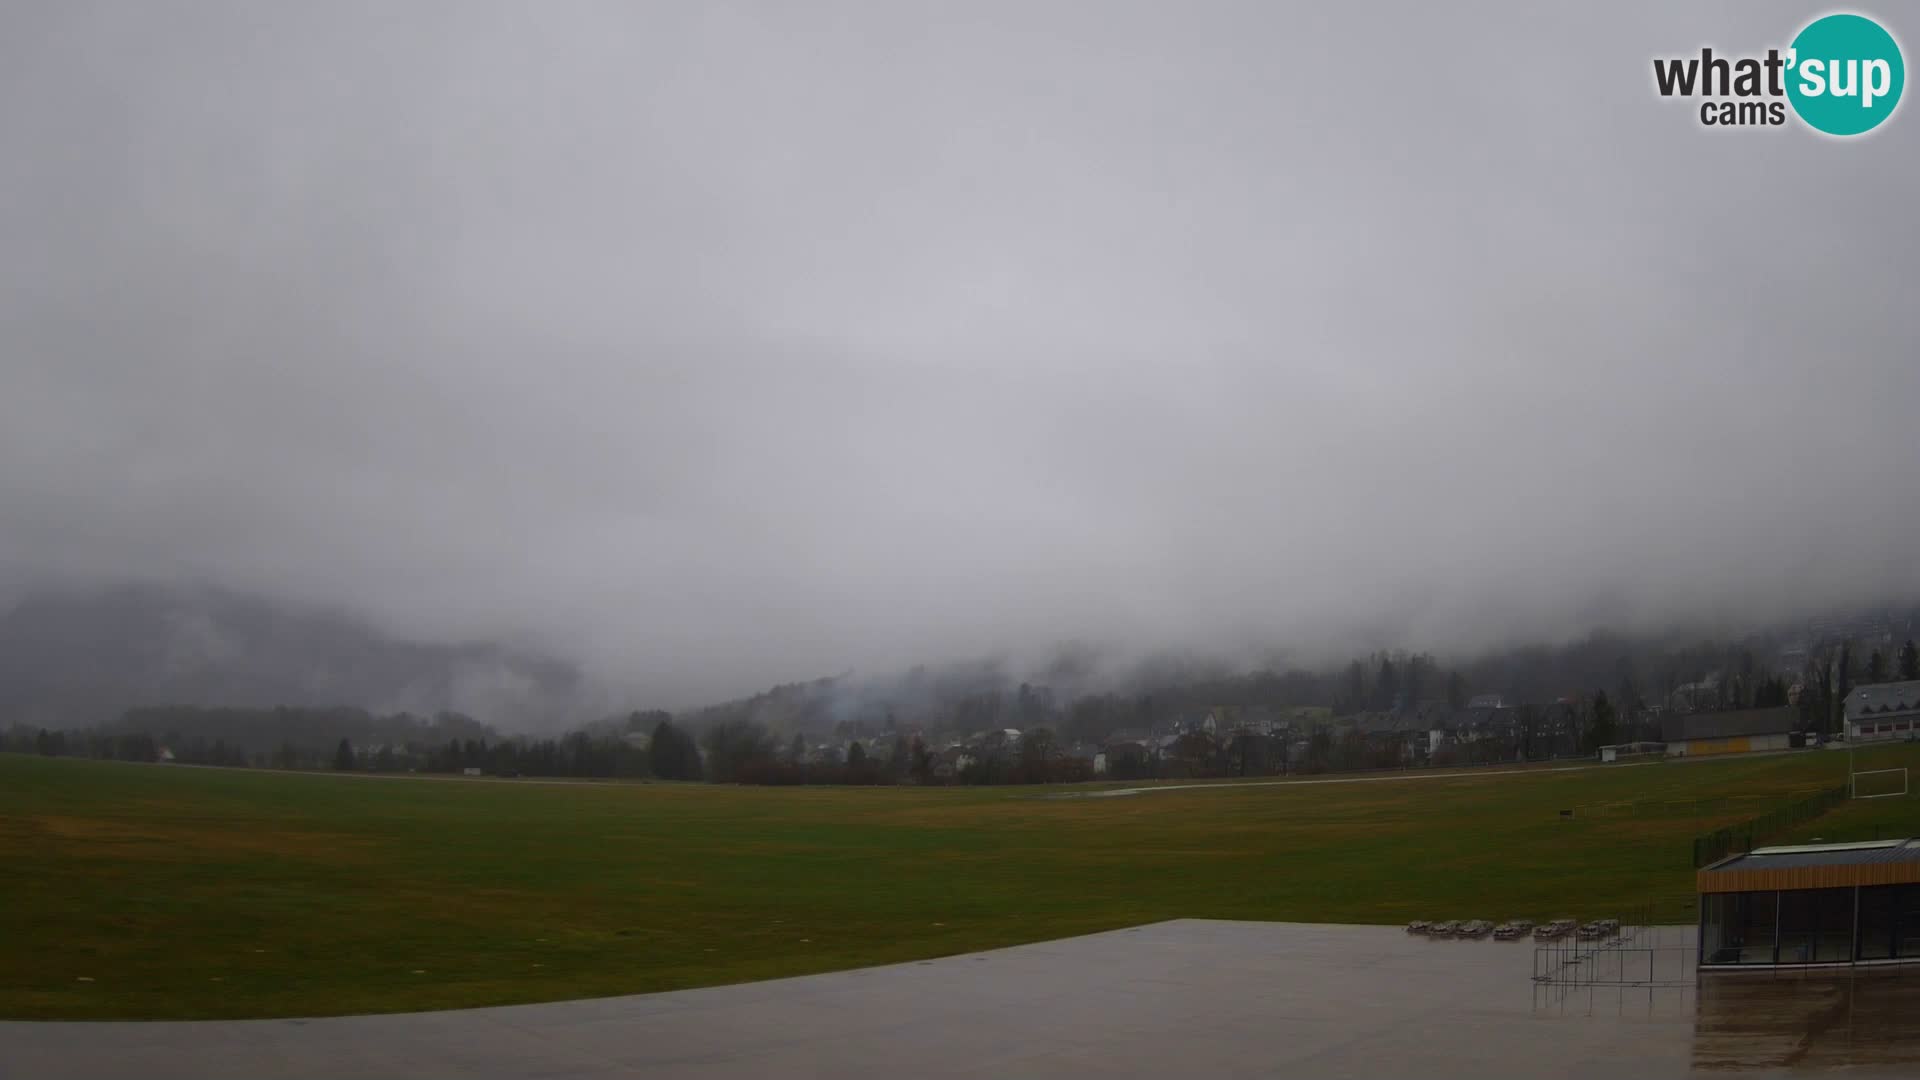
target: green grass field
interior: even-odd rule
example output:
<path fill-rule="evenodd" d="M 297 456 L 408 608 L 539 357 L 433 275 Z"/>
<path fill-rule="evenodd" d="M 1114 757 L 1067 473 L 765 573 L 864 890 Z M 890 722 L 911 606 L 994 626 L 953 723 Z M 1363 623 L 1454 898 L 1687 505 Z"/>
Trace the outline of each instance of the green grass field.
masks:
<path fill-rule="evenodd" d="M 0 1016 L 15 1018 L 188 1018 L 312 1015 L 500 1004 L 697 986 L 923 958 L 1180 917 L 1394 923 L 1405 919 L 1603 914 L 1653 901 L 1664 919 L 1692 920 L 1690 837 L 1845 777 L 1845 754 L 1815 753 L 1498 776 L 1162 792 L 1108 799 L 1043 799 L 1032 789 L 754 789 L 693 785 L 535 784 L 211 770 L 0 756 L 0 929 Z M 1920 833 L 1920 797 L 1853 803 L 1806 827 L 1806 835 Z M 1888 748 L 1875 761 L 1920 767 L 1920 748 Z"/>

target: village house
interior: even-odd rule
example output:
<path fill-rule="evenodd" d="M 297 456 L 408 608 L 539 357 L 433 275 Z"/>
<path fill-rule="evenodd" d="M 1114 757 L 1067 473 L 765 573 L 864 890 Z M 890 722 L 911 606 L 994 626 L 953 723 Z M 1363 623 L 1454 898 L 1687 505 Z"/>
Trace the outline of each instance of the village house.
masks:
<path fill-rule="evenodd" d="M 1850 692 L 1844 706 L 1845 728 L 1848 741 L 1871 741 L 1920 739 L 1920 681 L 1909 680 L 1858 687 Z"/>

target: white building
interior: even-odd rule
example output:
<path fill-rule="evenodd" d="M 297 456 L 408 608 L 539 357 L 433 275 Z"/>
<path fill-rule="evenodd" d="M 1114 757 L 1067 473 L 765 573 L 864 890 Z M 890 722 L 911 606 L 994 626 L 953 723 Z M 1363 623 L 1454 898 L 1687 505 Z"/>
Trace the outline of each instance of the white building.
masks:
<path fill-rule="evenodd" d="M 1844 705 L 1846 732 L 1849 741 L 1905 740 L 1920 732 L 1920 681 L 1882 683 L 1859 687 L 1851 691 Z"/>

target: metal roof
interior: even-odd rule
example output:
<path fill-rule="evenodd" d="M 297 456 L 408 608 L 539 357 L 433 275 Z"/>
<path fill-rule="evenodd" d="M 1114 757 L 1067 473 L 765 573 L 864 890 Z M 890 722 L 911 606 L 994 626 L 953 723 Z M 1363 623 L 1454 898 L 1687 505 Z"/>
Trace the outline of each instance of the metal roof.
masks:
<path fill-rule="evenodd" d="M 1749 853 L 1733 857 L 1712 867 L 1714 871 L 1747 870 L 1768 870 L 1823 866 L 1866 865 L 1888 863 L 1920 862 L 1920 840 L 1908 839 L 1862 843 L 1761 848 Z"/>
<path fill-rule="evenodd" d="M 1796 706 L 1692 714 L 1669 717 L 1663 725 L 1663 736 L 1668 743 L 1704 739 L 1715 739 L 1791 732 L 1799 726 L 1799 713 Z"/>
<path fill-rule="evenodd" d="M 1875 848 L 1895 847 L 1905 843 L 1902 839 L 1881 840 L 1837 843 L 1821 843 L 1817 842 L 1795 845 L 1773 845 L 1753 849 L 1749 854 L 1771 855 L 1831 851 L 1861 850 Z"/>
<path fill-rule="evenodd" d="M 1920 707 L 1920 680 L 1904 681 L 1869 685 L 1856 688 L 1849 694 L 1844 706 L 1848 718 L 1862 719 L 1871 714 L 1909 711 Z"/>

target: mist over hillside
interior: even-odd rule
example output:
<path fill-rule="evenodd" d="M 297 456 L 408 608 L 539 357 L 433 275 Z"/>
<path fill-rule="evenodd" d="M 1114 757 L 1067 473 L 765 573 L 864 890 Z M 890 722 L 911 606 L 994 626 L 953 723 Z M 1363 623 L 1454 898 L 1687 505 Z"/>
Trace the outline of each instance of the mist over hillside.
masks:
<path fill-rule="evenodd" d="M 126 584 L 104 587 L 30 590 L 0 608 L 0 727 L 10 723 L 71 728 L 110 722 L 132 707 L 176 704 L 252 708 L 275 706 L 349 706 L 384 713 L 464 712 L 506 729 L 551 730 L 584 721 L 604 706 L 573 664 L 542 653 L 492 642 L 437 643 L 400 639 L 351 614 L 272 600 L 217 587 Z"/>
<path fill-rule="evenodd" d="M 743 719 L 785 733 L 915 726 L 1071 725 L 1078 706 L 1082 729 L 1126 723 L 1084 710 L 1127 708 L 1126 721 L 1154 722 L 1225 704 L 1385 708 L 1373 684 L 1382 658 L 1411 673 L 1400 704 L 1444 700 L 1452 692 L 1503 694 L 1513 701 L 1550 701 L 1600 690 L 1654 704 L 1675 686 L 1743 665 L 1796 677 L 1817 648 L 1851 641 L 1860 665 L 1874 648 L 1891 653 L 1919 624 L 1912 603 L 1878 606 L 1863 613 L 1685 625 L 1633 631 L 1605 629 L 1496 647 L 1477 647 L 1447 639 L 1305 639 L 1227 649 L 1143 650 L 1073 641 L 1028 654 L 934 658 L 906 668 L 853 669 L 702 703 L 677 700 L 628 672 L 589 668 L 545 649 L 497 642 L 432 642 L 402 637 L 357 614 L 216 587 L 124 583 L 106 587 L 37 587 L 0 602 L 0 724 L 72 728 L 109 724 L 131 709 L 156 706 L 355 708 L 377 714 L 458 712 L 502 732 L 553 733 L 584 726 L 620 726 L 632 711 L 664 707 L 695 729 Z M 1353 688 L 1353 664 L 1364 667 L 1363 690 Z"/>
<path fill-rule="evenodd" d="M 1334 661 L 1326 643 L 1291 654 L 1277 649 L 1210 656 L 1192 653 L 1125 654 L 1072 644 L 1036 658 L 1002 658 L 917 666 L 905 672 L 838 675 L 780 685 L 752 695 L 684 711 L 680 719 L 697 727 L 746 722 L 779 733 L 875 734 L 896 730 L 975 731 L 1003 726 L 1060 728 L 1066 736 L 1098 739 L 1117 727 L 1153 727 L 1190 720 L 1218 707 L 1308 708 L 1340 714 L 1417 711 L 1425 706 L 1461 708 L 1469 698 L 1497 697 L 1512 705 L 1568 702 L 1605 693 L 1626 713 L 1665 712 L 1677 687 L 1726 679 L 1729 693 L 1714 703 L 1690 702 L 1683 707 L 1742 707 L 1771 679 L 1784 685 L 1818 681 L 1818 673 L 1844 657 L 1848 668 L 1863 676 L 1879 661 L 1890 674 L 1903 646 L 1920 634 L 1920 608 L 1908 602 L 1859 610 L 1738 625 L 1679 625 L 1644 631 L 1594 630 L 1563 640 L 1542 640 L 1495 648 L 1364 647 Z"/>

